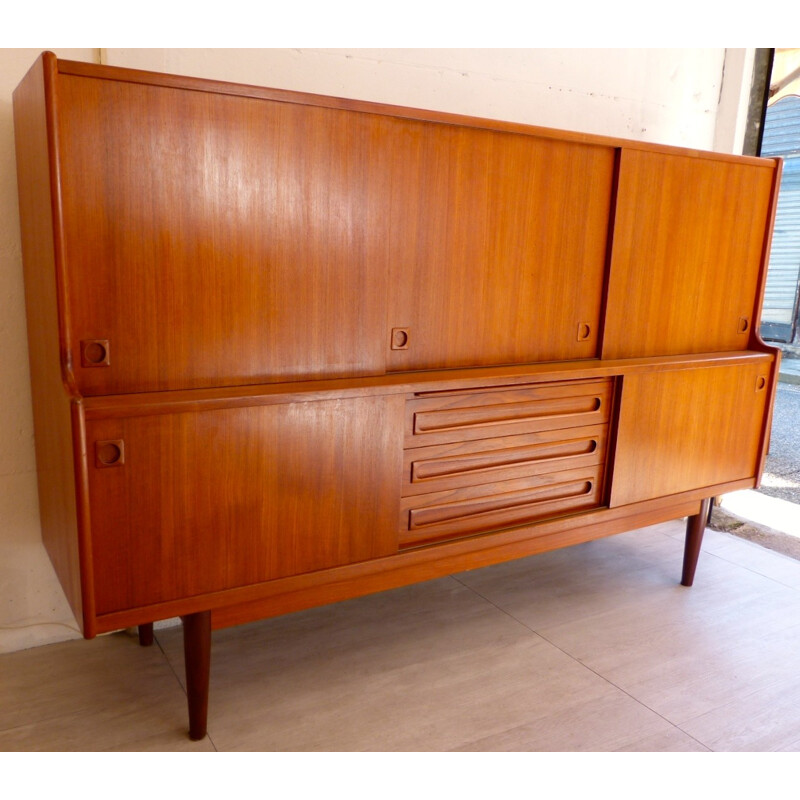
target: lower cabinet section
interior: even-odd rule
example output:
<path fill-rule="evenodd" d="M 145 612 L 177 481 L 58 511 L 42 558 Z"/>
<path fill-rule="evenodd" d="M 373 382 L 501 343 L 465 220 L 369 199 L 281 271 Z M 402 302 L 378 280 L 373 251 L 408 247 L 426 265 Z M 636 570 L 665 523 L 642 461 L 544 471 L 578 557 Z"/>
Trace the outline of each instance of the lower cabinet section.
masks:
<path fill-rule="evenodd" d="M 96 607 L 99 614 L 213 592 L 389 555 L 397 551 L 398 478 L 401 462 L 403 397 L 375 397 L 279 404 L 87 421 L 88 479 L 91 513 L 91 545 Z"/>
<path fill-rule="evenodd" d="M 377 570 L 391 570 L 391 557 L 420 548 L 510 529 L 550 523 L 573 515 L 576 529 L 586 511 L 600 513 L 635 504 L 708 489 L 755 478 L 759 468 L 773 358 L 767 355 L 735 363 L 636 369 L 613 376 L 408 393 L 408 388 L 358 387 L 352 394 L 331 398 L 315 392 L 282 395 L 279 390 L 204 403 L 187 393 L 175 399 L 95 405 L 85 421 L 88 504 L 84 521 L 84 570 L 94 588 L 94 614 L 106 615 L 251 587 L 337 568 L 383 561 Z"/>

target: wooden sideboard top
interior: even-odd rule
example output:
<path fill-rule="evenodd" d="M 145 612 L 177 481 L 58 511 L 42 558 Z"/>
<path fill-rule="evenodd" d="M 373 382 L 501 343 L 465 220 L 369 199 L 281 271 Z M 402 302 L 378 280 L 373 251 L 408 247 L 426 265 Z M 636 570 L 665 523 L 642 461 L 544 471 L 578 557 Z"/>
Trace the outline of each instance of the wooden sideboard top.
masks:
<path fill-rule="evenodd" d="M 621 147 L 682 155 L 689 157 L 771 166 L 774 159 L 737 155 L 647 142 L 499 120 L 348 98 L 337 97 L 216 80 L 59 59 L 52 53 L 46 52 L 43 57 L 52 58 L 60 74 L 129 82 L 268 100 L 375 114 L 522 134 L 602 146 Z"/>

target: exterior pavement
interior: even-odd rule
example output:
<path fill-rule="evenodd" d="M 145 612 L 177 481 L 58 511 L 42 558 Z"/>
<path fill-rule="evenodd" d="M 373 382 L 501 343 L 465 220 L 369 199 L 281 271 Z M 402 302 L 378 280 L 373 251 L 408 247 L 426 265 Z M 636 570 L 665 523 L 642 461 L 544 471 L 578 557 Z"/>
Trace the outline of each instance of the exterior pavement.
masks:
<path fill-rule="evenodd" d="M 783 356 L 776 396 L 770 445 L 760 489 L 732 493 L 721 498 L 721 507 L 715 507 L 709 524 L 712 529 L 725 531 L 800 561 L 800 359 Z"/>
<path fill-rule="evenodd" d="M 782 383 L 800 385 L 800 358 L 795 357 L 793 358 L 784 353 L 781 362 L 779 377 L 779 381 Z"/>
<path fill-rule="evenodd" d="M 783 359 L 779 382 L 777 389 L 770 448 L 766 463 L 761 487 L 759 491 L 763 494 L 800 504 L 800 359 Z M 790 369 L 784 370 L 784 366 L 788 363 Z"/>

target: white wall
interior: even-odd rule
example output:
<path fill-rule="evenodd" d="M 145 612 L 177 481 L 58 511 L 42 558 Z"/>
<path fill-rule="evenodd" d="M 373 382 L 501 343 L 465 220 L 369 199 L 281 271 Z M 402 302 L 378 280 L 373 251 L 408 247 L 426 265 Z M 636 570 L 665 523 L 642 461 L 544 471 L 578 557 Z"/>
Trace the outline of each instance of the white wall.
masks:
<path fill-rule="evenodd" d="M 106 49 L 102 57 L 110 64 L 419 107 L 648 141 L 713 149 L 725 49 L 532 50 L 506 49 L 474 50 L 452 49 L 339 50 L 335 49 L 207 50 Z"/>
<path fill-rule="evenodd" d="M 37 495 L 23 287 L 12 113 L 12 92 L 42 49 L 0 49 L 0 410 L 0 583 L 0 653 L 45 642 L 78 636 L 78 629 L 41 544 Z M 96 62 L 99 50 L 58 48 L 54 51 L 61 57 Z"/>
<path fill-rule="evenodd" d="M 725 86 L 721 86 L 726 52 L 721 50 L 338 50 L 334 49 L 208 50 L 149 49 L 56 50 L 60 57 L 125 66 L 392 103 L 704 149 L 735 150 L 741 100 L 749 88 L 745 51 L 728 52 L 728 65 L 740 65 L 727 70 Z M 0 50 L 0 342 L 0 645 L 0 653 L 75 636 L 77 630 L 41 544 L 37 504 L 13 142 L 11 93 L 40 50 Z"/>

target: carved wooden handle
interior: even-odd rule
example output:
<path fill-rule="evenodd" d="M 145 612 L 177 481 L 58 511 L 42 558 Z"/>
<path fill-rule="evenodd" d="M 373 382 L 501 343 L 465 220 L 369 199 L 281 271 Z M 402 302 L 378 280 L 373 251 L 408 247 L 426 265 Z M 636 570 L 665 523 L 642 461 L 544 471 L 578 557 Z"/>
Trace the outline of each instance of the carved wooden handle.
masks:
<path fill-rule="evenodd" d="M 125 460 L 124 440 L 105 440 L 95 442 L 95 465 L 99 468 L 115 467 L 123 465 Z"/>
<path fill-rule="evenodd" d="M 517 509 L 529 509 L 536 506 L 560 500 L 566 500 L 591 495 L 594 483 L 590 480 L 580 480 L 552 486 L 539 487 L 454 502 L 445 502 L 425 507 L 411 509 L 409 513 L 409 530 L 414 530 L 433 525 Z"/>
<path fill-rule="evenodd" d="M 391 332 L 391 350 L 404 350 L 408 349 L 409 337 L 409 328 L 393 328 Z"/>
<path fill-rule="evenodd" d="M 108 340 L 98 339 L 90 339 L 80 341 L 81 366 L 86 367 L 101 367 L 110 366 L 110 346 Z"/>

